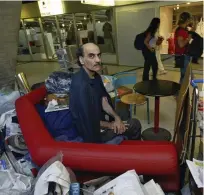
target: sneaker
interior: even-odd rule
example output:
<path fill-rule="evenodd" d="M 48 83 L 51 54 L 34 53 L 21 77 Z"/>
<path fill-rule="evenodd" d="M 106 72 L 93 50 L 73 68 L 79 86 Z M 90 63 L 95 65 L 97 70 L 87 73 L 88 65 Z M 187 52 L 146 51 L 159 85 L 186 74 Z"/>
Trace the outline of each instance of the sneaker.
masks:
<path fill-rule="evenodd" d="M 165 70 L 159 70 L 158 74 L 160 75 L 167 74 L 167 71 Z"/>

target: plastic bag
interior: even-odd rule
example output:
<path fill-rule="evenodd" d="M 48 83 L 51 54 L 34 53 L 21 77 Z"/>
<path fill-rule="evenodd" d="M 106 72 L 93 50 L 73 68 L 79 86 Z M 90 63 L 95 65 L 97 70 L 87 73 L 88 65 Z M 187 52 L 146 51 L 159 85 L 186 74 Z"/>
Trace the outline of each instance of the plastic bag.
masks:
<path fill-rule="evenodd" d="M 31 184 L 33 179 L 34 178 L 30 177 L 20 174 L 17 173 L 13 170 L 3 170 L 5 171 L 0 171 L 0 176 L 1 174 L 0 181 L 0 195 L 4 195 L 7 194 L 11 195 L 12 194 L 19 195 L 26 194 L 30 191 L 31 187 Z"/>
<path fill-rule="evenodd" d="M 58 152 L 60 153 L 57 153 L 57 155 L 48 160 L 41 168 L 39 171 L 35 180 L 33 183 L 32 189 L 30 193 L 27 195 L 32 195 L 34 194 L 35 186 L 38 180 L 48 167 L 57 161 L 58 161 L 62 162 L 63 158 L 63 156 L 62 152 Z M 74 182 L 76 182 L 76 180 L 77 182 L 76 177 L 74 173 L 71 169 L 66 167 L 67 170 L 69 174 L 71 183 Z"/>
<path fill-rule="evenodd" d="M 110 92 L 114 90 L 114 84 L 113 86 L 114 77 L 112 76 L 105 75 L 101 75 L 102 80 L 107 92 L 109 93 Z"/>
<path fill-rule="evenodd" d="M 8 94 L 1 92 L 0 95 L 0 115 L 10 110 L 15 109 L 15 102 L 20 96 L 19 92 L 18 91 L 14 91 Z"/>
<path fill-rule="evenodd" d="M 13 195 L 20 195 L 27 194 L 30 192 L 33 180 L 33 178 L 20 174 L 16 172 L 16 167 L 13 167 L 13 163 L 10 159 L 8 155 L 5 152 L 1 157 L 1 162 L 4 162 L 1 167 L 0 174 L 0 195 L 8 195 L 6 194 Z"/>

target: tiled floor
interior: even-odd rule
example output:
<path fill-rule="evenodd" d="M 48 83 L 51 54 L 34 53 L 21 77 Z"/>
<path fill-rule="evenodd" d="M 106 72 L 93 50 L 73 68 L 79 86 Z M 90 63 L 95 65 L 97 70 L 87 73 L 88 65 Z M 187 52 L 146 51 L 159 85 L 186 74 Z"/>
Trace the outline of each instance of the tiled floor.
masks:
<path fill-rule="evenodd" d="M 163 55 L 162 58 L 164 60 L 163 62 L 164 66 L 170 66 L 174 67 L 174 56 L 167 55 Z M 198 60 L 198 64 L 192 63 L 192 66 L 193 70 L 197 70 L 198 72 L 198 70 L 203 71 L 203 58 L 201 58 Z"/>
<path fill-rule="evenodd" d="M 48 76 L 50 73 L 56 70 L 59 70 L 59 66 L 57 62 L 42 62 L 44 63 L 36 62 L 32 62 L 34 63 L 29 63 L 18 65 L 16 69 L 17 73 L 21 72 L 25 73 L 28 79 L 29 84 L 31 85 L 35 83 L 44 81 Z M 162 127 L 168 130 L 173 134 L 174 123 L 175 121 L 176 102 L 174 98 L 172 97 L 162 97 L 160 100 L 160 127 Z M 150 108 L 151 120 L 151 124 L 147 124 L 146 109 L 146 105 L 138 106 L 137 109 L 136 117 L 140 120 L 143 128 L 143 130 L 149 127 L 153 127 L 154 113 L 154 98 L 150 97 Z M 160 75 L 159 74 L 158 79 L 170 80 L 177 82 L 178 82 L 179 78 L 179 72 L 177 71 L 167 71 L 169 72 L 165 75 Z M 108 71 L 109 74 L 113 74 L 122 71 L 126 71 L 131 69 L 134 67 L 120 66 L 115 66 L 107 65 Z M 143 69 L 140 69 L 135 71 L 137 76 L 137 82 L 141 81 L 142 79 L 142 73 Z M 202 75 L 194 75 L 196 79 L 197 78 L 202 78 Z"/>

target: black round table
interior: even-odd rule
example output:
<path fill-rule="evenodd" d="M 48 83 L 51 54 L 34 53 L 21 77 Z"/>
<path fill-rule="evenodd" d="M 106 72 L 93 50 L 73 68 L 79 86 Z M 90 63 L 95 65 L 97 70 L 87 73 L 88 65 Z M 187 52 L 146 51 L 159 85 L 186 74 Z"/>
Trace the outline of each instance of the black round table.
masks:
<path fill-rule="evenodd" d="M 178 92 L 180 88 L 180 84 L 176 83 L 172 81 L 162 80 L 150 80 L 148 81 L 143 81 L 135 84 L 133 88 L 135 91 L 136 92 L 146 96 L 151 96 L 155 97 L 155 109 L 154 122 L 154 126 L 155 127 L 146 129 L 142 134 L 142 138 L 145 140 L 171 140 L 171 136 L 170 132 L 163 128 L 159 128 L 159 111 L 160 97 L 171 96 L 176 95 Z"/>

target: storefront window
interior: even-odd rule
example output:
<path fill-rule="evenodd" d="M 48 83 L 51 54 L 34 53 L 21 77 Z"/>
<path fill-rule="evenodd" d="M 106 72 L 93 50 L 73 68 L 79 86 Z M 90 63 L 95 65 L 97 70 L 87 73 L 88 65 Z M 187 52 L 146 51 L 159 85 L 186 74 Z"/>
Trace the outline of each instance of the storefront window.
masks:
<path fill-rule="evenodd" d="M 70 45 L 76 45 L 76 38 L 74 24 L 73 18 L 73 14 L 63 14 L 65 15 L 61 15 L 57 16 L 59 23 L 61 38 L 62 42 L 64 47 Z"/>
<path fill-rule="evenodd" d="M 108 9 L 106 10 L 102 10 L 94 12 L 95 16 L 95 26 L 97 37 L 97 43 L 103 53 L 115 53 L 114 29 L 113 20 L 113 13 L 112 9 Z"/>
<path fill-rule="evenodd" d="M 57 24 L 56 17 L 54 16 L 50 16 L 48 17 L 43 17 L 42 20 L 42 24 L 44 32 L 45 39 L 45 43 L 48 54 L 49 60 L 50 58 L 52 59 L 54 55 L 55 54 L 57 49 L 61 48 L 60 37 L 60 35 L 57 28 Z"/>
<path fill-rule="evenodd" d="M 29 44 L 31 49 L 33 60 L 47 59 L 45 52 L 43 37 L 40 26 L 39 21 L 39 19 L 35 18 L 37 19 L 24 19 L 24 22 L 23 20 L 26 30 L 26 32 L 28 39 Z"/>
<path fill-rule="evenodd" d="M 95 42 L 94 37 L 94 32 L 93 23 L 92 14 L 88 13 L 76 13 L 75 16 L 77 32 L 77 37 L 80 45 L 83 44 L 90 42 Z"/>
<path fill-rule="evenodd" d="M 162 58 L 166 59 L 165 55 L 172 55 L 172 57 L 162 63 L 168 65 L 170 64 L 174 66 L 174 60 L 173 56 L 175 53 L 175 47 L 174 38 L 175 32 L 178 26 L 178 22 L 180 14 L 184 12 L 186 12 L 190 13 L 191 17 L 190 23 L 188 24 L 187 28 L 190 32 L 192 30 L 194 31 L 202 37 L 203 37 L 203 30 L 199 30 L 203 28 L 203 2 L 188 2 L 190 3 L 185 3 L 172 5 L 168 6 L 160 7 L 160 16 L 161 20 L 160 29 L 160 33 L 164 38 L 164 40 L 162 44 L 160 49 L 160 53 L 165 57 Z M 203 65 L 203 58 L 199 57 L 193 57 L 192 60 L 192 68 L 197 70 L 201 70 L 203 68 L 202 63 Z"/>
<path fill-rule="evenodd" d="M 57 53 L 59 49 L 66 49 L 70 61 L 76 60 L 76 49 L 81 45 L 87 43 L 96 43 L 100 48 L 102 53 L 115 53 L 115 47 L 113 18 L 112 9 L 104 10 L 83 13 L 75 13 L 52 16 L 37 18 L 23 19 L 20 27 L 19 34 L 18 57 L 27 55 L 26 59 L 30 61 L 42 60 L 46 60 L 48 59 L 52 60 L 57 59 Z M 18 60 L 21 61 L 20 57 Z"/>

